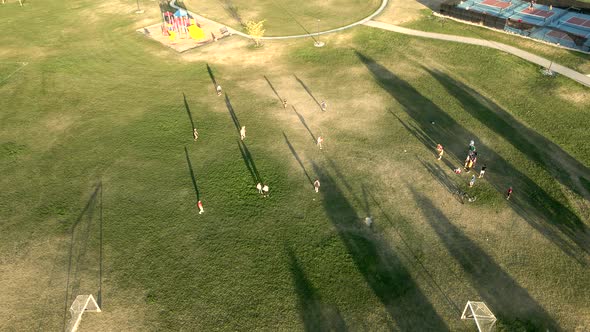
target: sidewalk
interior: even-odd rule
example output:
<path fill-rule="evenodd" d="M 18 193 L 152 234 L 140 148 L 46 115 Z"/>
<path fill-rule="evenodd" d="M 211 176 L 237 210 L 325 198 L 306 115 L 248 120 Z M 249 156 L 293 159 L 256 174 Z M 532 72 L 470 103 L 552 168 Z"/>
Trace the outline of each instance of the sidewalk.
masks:
<path fill-rule="evenodd" d="M 551 66 L 551 70 L 589 87 L 590 87 L 590 77 L 544 58 L 522 50 L 515 47 L 500 43 L 481 39 L 458 36 L 427 32 L 409 29 L 386 23 L 374 21 L 367 21 L 364 25 L 413 36 L 463 43 L 493 48 L 514 55 L 543 67 L 547 67 Z"/>

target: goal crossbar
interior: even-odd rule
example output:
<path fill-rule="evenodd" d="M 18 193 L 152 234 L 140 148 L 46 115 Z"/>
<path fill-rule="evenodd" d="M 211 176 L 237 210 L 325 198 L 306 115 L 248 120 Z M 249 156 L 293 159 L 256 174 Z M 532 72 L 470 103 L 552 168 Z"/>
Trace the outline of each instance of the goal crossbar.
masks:
<path fill-rule="evenodd" d="M 66 329 L 67 332 L 75 332 L 79 326 L 82 316 L 83 312 L 102 312 L 98 304 L 92 295 L 78 295 L 72 304 L 70 308 L 71 318 L 68 325 Z"/>

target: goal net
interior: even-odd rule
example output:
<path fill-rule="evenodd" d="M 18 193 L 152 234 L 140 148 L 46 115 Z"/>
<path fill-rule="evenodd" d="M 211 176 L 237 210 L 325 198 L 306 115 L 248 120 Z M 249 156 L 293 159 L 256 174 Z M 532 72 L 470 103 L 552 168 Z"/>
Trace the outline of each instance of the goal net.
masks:
<path fill-rule="evenodd" d="M 468 301 L 462 314 L 461 319 L 470 319 L 475 320 L 479 332 L 488 332 L 492 330 L 496 321 L 496 317 L 494 315 L 484 302 Z"/>
<path fill-rule="evenodd" d="M 83 312 L 101 312 L 101 311 L 96 301 L 92 295 L 78 295 L 74 301 L 70 308 L 71 317 L 66 328 L 66 332 L 75 332 L 79 326 L 82 316 Z"/>

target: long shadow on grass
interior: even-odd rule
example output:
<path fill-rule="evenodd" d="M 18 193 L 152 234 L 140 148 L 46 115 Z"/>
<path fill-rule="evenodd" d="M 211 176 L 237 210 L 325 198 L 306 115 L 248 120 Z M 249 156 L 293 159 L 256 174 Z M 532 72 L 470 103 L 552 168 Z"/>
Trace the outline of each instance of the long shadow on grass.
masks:
<path fill-rule="evenodd" d="M 311 130 L 306 122 L 305 118 L 299 113 L 298 112 L 294 106 L 292 106 L 293 110 L 299 119 L 310 135 L 312 139 L 313 142 L 315 143 L 317 140 L 315 136 Z"/>
<path fill-rule="evenodd" d="M 439 292 L 455 313 L 460 314 L 461 310 L 449 297 L 436 281 L 426 266 L 422 262 L 415 251 L 411 246 L 409 241 L 405 239 L 411 237 L 403 233 L 412 233 L 411 225 L 403 216 L 394 213 L 394 217 L 391 217 L 385 210 L 365 184 L 361 184 L 362 192 L 362 203 L 355 193 L 351 185 L 347 180 L 337 165 L 331 158 L 327 159 L 331 169 L 335 172 L 336 176 L 344 185 L 347 191 L 353 198 L 356 204 L 363 204 L 365 216 L 373 216 L 371 209 L 371 205 L 375 205 L 380 212 L 381 210 L 381 215 L 376 218 L 375 222 L 378 222 L 382 216 L 396 232 L 402 241 L 409 254 L 402 252 L 399 253 L 406 257 L 408 261 L 412 261 L 422 268 L 425 279 L 431 286 Z M 371 200 L 374 204 L 369 204 Z"/>
<path fill-rule="evenodd" d="M 292 250 L 290 248 L 286 250 L 289 258 L 290 268 L 294 286 L 298 296 L 298 304 L 300 316 L 304 324 L 305 331 L 346 331 L 347 327 L 340 313 L 336 308 L 332 308 L 322 305 L 321 299 L 314 288 Z"/>
<path fill-rule="evenodd" d="M 355 210 L 335 181 L 333 177 L 313 163 L 314 170 L 324 184 L 321 191 L 322 195 L 322 203 L 328 216 L 358 269 L 375 295 L 381 302 L 401 331 L 444 331 L 449 330 L 445 323 L 438 315 L 431 304 L 414 281 L 406 268 L 388 243 L 379 239 L 362 223 Z"/>
<path fill-rule="evenodd" d="M 192 165 L 186 145 L 184 148 L 187 164 L 187 165 L 192 182 L 195 192 L 197 201 L 201 200 L 200 199 L 200 194 L 195 176 Z"/>
<path fill-rule="evenodd" d="M 417 202 L 430 225 L 441 239 L 444 245 L 468 277 L 472 287 L 476 290 L 481 298 L 503 323 L 515 330 L 522 330 L 522 329 L 538 331 L 556 331 L 560 329 L 558 325 L 546 311 L 506 272 L 483 250 L 468 237 L 456 226 L 434 205 L 430 199 L 410 188 Z"/>
<path fill-rule="evenodd" d="M 304 82 L 295 75 L 294 74 L 295 79 L 300 83 L 305 90 L 314 101 L 320 109 L 321 111 L 321 105 L 315 97 L 311 91 Z"/>
<path fill-rule="evenodd" d="M 273 0 L 272 2 L 276 7 L 280 8 L 280 9 L 283 13 L 287 13 L 296 24 L 300 26 L 307 35 L 310 35 L 310 37 L 313 41 L 314 39 L 314 43 L 317 42 L 317 41 L 313 35 L 311 35 L 311 32 L 307 30 L 307 28 L 300 23 L 291 12 L 285 7 L 280 4 L 280 2 L 276 1 Z"/>
<path fill-rule="evenodd" d="M 418 158 L 419 162 L 424 166 L 435 180 L 445 188 L 448 192 L 452 194 L 455 199 L 459 202 L 463 204 L 463 200 L 459 198 L 458 192 L 461 192 L 461 187 L 451 178 L 450 178 L 441 166 L 437 164 L 430 163 Z"/>
<path fill-rule="evenodd" d="M 463 108 L 484 125 L 506 140 L 527 157 L 546 169 L 555 178 L 575 192 L 590 200 L 590 192 L 581 184 L 582 179 L 590 179 L 590 170 L 585 166 L 566 152 L 560 147 L 546 138 L 521 123 L 508 112 L 489 99 L 483 96 L 473 89 L 447 75 L 437 70 L 431 70 L 423 68 L 442 84 L 444 88 L 462 104 Z"/>
<path fill-rule="evenodd" d="M 230 0 L 223 0 L 223 6 L 225 11 L 235 20 L 243 27 L 244 23 L 238 11 L 238 7 L 234 5 L 232 1 Z"/>
<path fill-rule="evenodd" d="M 590 250 L 590 238 L 585 226 L 577 215 L 571 211 L 569 207 L 556 200 L 526 175 L 513 166 L 505 159 L 481 142 L 478 146 L 481 158 L 485 158 L 486 164 L 493 165 L 493 171 L 487 172 L 486 177 L 489 183 L 500 193 L 504 193 L 509 186 L 514 187 L 514 194 L 509 203 L 512 208 L 525 220 L 548 239 L 553 242 L 563 251 L 581 264 L 585 264 L 587 254 Z M 363 62 L 379 85 L 402 105 L 402 109 L 411 117 L 420 128 L 421 132 L 418 138 L 426 136 L 437 142 L 441 142 L 446 148 L 447 155 L 454 155 L 459 161 L 466 152 L 466 143 L 471 139 L 478 139 L 476 135 L 463 127 L 431 101 L 409 84 L 378 63 L 357 51 L 357 56 Z M 433 121 L 437 124 L 432 126 Z M 431 149 L 430 145 L 426 147 Z"/>
<path fill-rule="evenodd" d="M 239 134 L 241 127 L 239 120 L 236 115 L 235 111 L 227 94 L 226 92 L 225 97 L 225 102 L 229 113 L 235 126 Z"/>
<path fill-rule="evenodd" d="M 273 85 L 270 81 L 266 76 L 263 76 L 274 93 L 281 103 L 283 100 L 276 90 Z"/>
<path fill-rule="evenodd" d="M 423 276 L 430 285 L 439 292 L 452 310 L 457 315 L 461 314 L 461 309 L 442 288 L 431 273 L 427 266 L 424 265 L 415 250 L 407 239 L 409 236 L 405 235 L 409 230 L 404 231 L 403 229 L 411 227 L 409 222 L 402 216 L 394 212 L 394 218 L 387 214 L 381 204 L 370 191 L 365 189 L 363 185 L 363 194 L 370 199 L 381 212 L 381 214 L 398 235 L 407 251 L 409 252 L 408 259 L 421 268 Z"/>
<path fill-rule="evenodd" d="M 66 284 L 65 291 L 63 321 L 63 329 L 66 330 L 68 325 L 69 307 L 73 302 L 76 296 L 82 294 L 87 294 L 93 290 L 86 287 L 86 283 L 82 288 L 83 275 L 88 276 L 87 270 L 92 270 L 92 266 L 88 266 L 87 258 L 88 247 L 92 245 L 91 236 L 95 215 L 95 209 L 99 204 L 99 235 L 99 256 L 97 281 L 98 279 L 97 300 L 100 307 L 102 304 L 102 180 L 96 184 L 84 208 L 72 225 L 70 229 L 70 245 L 68 255 L 68 263 Z"/>
<path fill-rule="evenodd" d="M 411 123 L 407 123 L 402 120 L 390 109 L 387 111 L 394 116 L 400 123 L 404 128 L 414 136 L 427 147 L 431 147 L 432 154 L 435 158 L 439 156 L 434 152 L 434 147 L 440 142 L 435 142 L 432 138 L 427 135 L 421 130 L 412 124 Z M 441 161 L 445 164 L 448 169 L 453 169 L 456 167 L 449 158 L 449 156 L 447 155 L 442 157 Z"/>
<path fill-rule="evenodd" d="M 207 62 L 206 66 L 207 70 L 213 85 L 215 90 L 217 87 L 217 82 L 215 78 L 214 74 L 211 68 Z"/>
<path fill-rule="evenodd" d="M 192 132 L 195 128 L 195 126 L 190 108 L 187 101 L 186 96 L 183 92 L 183 99 L 185 108 L 191 124 L 191 135 L 192 133 Z"/>
<path fill-rule="evenodd" d="M 290 142 L 288 138 L 284 132 L 283 133 L 284 138 L 292 154 L 293 155 L 303 171 L 311 186 L 312 185 L 313 187 L 313 182 L 307 171 L 300 158 L 298 154 Z"/>
<path fill-rule="evenodd" d="M 241 141 L 242 140 L 237 140 L 238 146 L 240 150 L 242 158 L 250 173 L 255 184 L 256 183 L 262 183 L 262 179 L 259 173 L 253 158 L 245 142 Z"/>

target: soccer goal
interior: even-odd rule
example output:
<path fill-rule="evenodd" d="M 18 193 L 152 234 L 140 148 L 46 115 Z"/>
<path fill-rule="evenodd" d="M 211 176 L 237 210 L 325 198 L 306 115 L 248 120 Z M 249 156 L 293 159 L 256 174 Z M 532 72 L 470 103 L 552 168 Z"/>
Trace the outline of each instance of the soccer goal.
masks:
<path fill-rule="evenodd" d="M 82 316 L 83 312 L 101 312 L 101 310 L 93 296 L 94 295 L 78 295 L 74 301 L 70 308 L 71 317 L 66 329 L 66 332 L 75 332 L 79 326 Z"/>
<path fill-rule="evenodd" d="M 461 319 L 471 319 L 475 320 L 479 332 L 487 332 L 492 331 L 496 321 L 496 317 L 494 315 L 484 302 L 468 301 L 462 314 Z"/>

